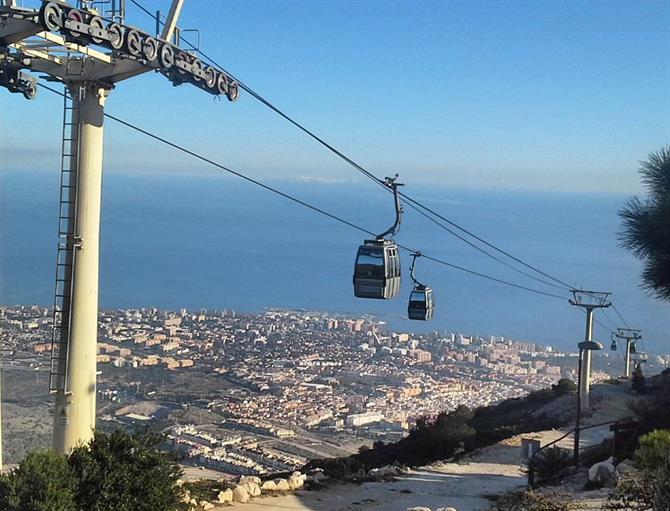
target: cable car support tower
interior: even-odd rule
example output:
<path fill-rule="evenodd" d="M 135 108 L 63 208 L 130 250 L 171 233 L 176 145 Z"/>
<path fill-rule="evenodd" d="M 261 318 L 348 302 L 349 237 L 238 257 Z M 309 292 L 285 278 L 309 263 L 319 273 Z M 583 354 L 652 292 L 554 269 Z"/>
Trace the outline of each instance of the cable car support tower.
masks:
<path fill-rule="evenodd" d="M 570 290 L 574 297 L 568 301 L 570 304 L 581 308 L 585 310 L 586 314 L 585 343 L 591 343 L 593 340 L 593 315 L 595 310 L 601 308 L 607 308 L 611 306 L 609 299 L 611 293 L 607 292 L 576 290 Z M 590 405 L 589 401 L 591 366 L 592 354 L 590 349 L 582 350 L 580 348 L 579 360 L 584 361 L 579 364 L 578 373 L 578 378 L 579 384 L 578 395 L 579 407 L 580 411 L 584 411 L 588 410 Z"/>
<path fill-rule="evenodd" d="M 190 83 L 214 95 L 224 95 L 232 102 L 239 96 L 239 84 L 222 70 L 202 64 L 195 54 L 181 49 L 175 39 L 178 18 L 185 0 L 173 0 L 161 33 L 150 34 L 125 24 L 125 0 L 102 2 L 79 0 L 76 7 L 60 1 L 42 1 L 40 9 L 18 7 L 15 0 L 0 0 L 0 86 L 31 99 L 37 95 L 37 79 L 25 70 L 41 73 L 46 80 L 65 85 L 64 108 L 57 259 L 49 388 L 55 399 L 53 448 L 64 454 L 91 440 L 95 427 L 100 214 L 102 187 L 104 109 L 107 98 L 118 82 L 152 71 L 161 73 L 175 85 Z M 95 9 L 96 5 L 111 6 L 103 15 Z"/>
<path fill-rule="evenodd" d="M 613 347 L 616 348 L 616 339 L 623 340 L 625 341 L 625 365 L 624 376 L 628 379 L 631 375 L 631 353 L 637 353 L 636 343 L 642 339 L 641 330 L 626 328 L 618 328 L 617 331 L 612 334 Z"/>

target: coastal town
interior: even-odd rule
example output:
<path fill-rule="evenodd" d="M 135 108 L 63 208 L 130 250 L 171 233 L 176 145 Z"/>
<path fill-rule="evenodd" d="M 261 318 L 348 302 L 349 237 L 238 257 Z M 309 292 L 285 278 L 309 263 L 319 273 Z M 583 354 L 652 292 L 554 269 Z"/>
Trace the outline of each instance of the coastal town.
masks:
<path fill-rule="evenodd" d="M 170 311 L 148 308 L 100 312 L 98 340 L 98 414 L 104 426 L 155 427 L 166 434 L 166 447 L 178 452 L 184 462 L 230 474 L 261 474 L 294 469 L 312 458 L 347 455 L 375 441 L 393 441 L 405 436 L 420 416 L 429 416 L 464 405 L 470 407 L 485 406 L 552 385 L 562 377 L 575 379 L 575 353 L 564 353 L 547 346 L 496 337 L 485 338 L 449 332 L 429 332 L 422 335 L 389 331 L 383 323 L 371 317 L 353 317 L 323 312 L 270 309 L 258 314 L 239 314 L 230 310 Z M 26 369 L 39 373 L 50 371 L 52 311 L 41 306 L 1 307 L 3 359 L 6 370 Z M 610 378 L 607 372 L 596 368 L 593 374 L 594 381 Z"/>

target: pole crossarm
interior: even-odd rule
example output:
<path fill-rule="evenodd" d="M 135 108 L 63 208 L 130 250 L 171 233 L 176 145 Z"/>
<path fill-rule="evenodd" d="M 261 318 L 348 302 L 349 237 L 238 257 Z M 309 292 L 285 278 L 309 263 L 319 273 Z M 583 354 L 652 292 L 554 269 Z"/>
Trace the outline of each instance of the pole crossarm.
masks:
<path fill-rule="evenodd" d="M 53 80 L 64 82 L 95 82 L 110 90 L 120 81 L 151 71 L 159 72 L 176 85 L 188 83 L 214 95 L 225 95 L 229 101 L 236 101 L 240 88 L 236 80 L 220 69 L 203 64 L 194 53 L 182 49 L 169 41 L 175 27 L 184 0 L 174 0 L 163 37 L 156 37 L 139 29 L 101 18 L 96 11 L 76 8 L 62 1 L 43 1 L 40 9 L 21 8 L 6 0 L 0 7 L 0 85 L 15 93 L 36 90 L 36 86 L 22 88 L 19 84 L 31 78 L 17 75 L 23 69 L 46 73 Z"/>

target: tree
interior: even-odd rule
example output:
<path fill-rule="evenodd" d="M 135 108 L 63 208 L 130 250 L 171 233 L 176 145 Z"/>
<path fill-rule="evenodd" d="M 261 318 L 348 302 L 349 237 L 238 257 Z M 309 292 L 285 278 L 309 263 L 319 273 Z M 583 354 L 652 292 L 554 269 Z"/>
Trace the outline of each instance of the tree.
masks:
<path fill-rule="evenodd" d="M 78 481 L 77 503 L 80 509 L 91 511 L 172 511 L 180 507 L 181 489 L 175 484 L 182 473 L 179 466 L 165 453 L 157 449 L 163 437 L 150 433 L 137 433 L 131 435 L 122 430 L 116 430 L 110 434 L 98 433 L 88 445 L 76 448 L 69 457 L 70 465 Z"/>
<path fill-rule="evenodd" d="M 619 213 L 622 220 L 622 228 L 619 234 L 619 241 L 621 246 L 631 251 L 636 257 L 644 262 L 642 274 L 642 287 L 650 294 L 664 301 L 670 301 L 670 145 L 662 147 L 657 153 L 650 153 L 646 161 L 641 162 L 640 172 L 642 181 L 648 192 L 645 202 L 636 197 L 629 198 Z"/>
<path fill-rule="evenodd" d="M 37 450 L 30 453 L 18 468 L 5 475 L 0 476 L 0 509 L 7 511 L 78 511 L 75 501 L 76 487 L 76 480 L 65 457 L 50 450 Z"/>
<path fill-rule="evenodd" d="M 91 443 L 77 448 L 67 457 L 48 450 L 40 450 L 30 453 L 18 468 L 0 477 L 0 511 L 176 511 L 184 507 L 181 502 L 182 490 L 176 483 L 181 473 L 179 466 L 165 453 L 157 448 L 163 437 L 149 433 L 139 433 L 131 435 L 120 429 L 109 434 L 97 433 Z"/>

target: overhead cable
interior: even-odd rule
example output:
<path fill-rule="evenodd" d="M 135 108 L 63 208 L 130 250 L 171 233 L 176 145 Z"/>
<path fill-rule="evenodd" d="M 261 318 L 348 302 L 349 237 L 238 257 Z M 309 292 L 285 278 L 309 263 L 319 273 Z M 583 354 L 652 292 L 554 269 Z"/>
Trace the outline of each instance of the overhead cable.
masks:
<path fill-rule="evenodd" d="M 155 140 L 229 173 L 302 206 L 366 234 L 376 236 L 373 232 L 293 196 L 232 169 L 167 139 L 111 114 L 105 113 L 105 117 Z M 437 263 L 460 271 L 515 288 L 565 301 L 565 297 L 531 288 L 456 265 L 435 257 L 428 256 L 422 252 L 425 258 Z M 40 86 L 49 91 L 62 97 L 64 93 L 40 82 Z M 416 249 L 397 244 L 400 248 L 412 253 L 417 252 Z"/>

